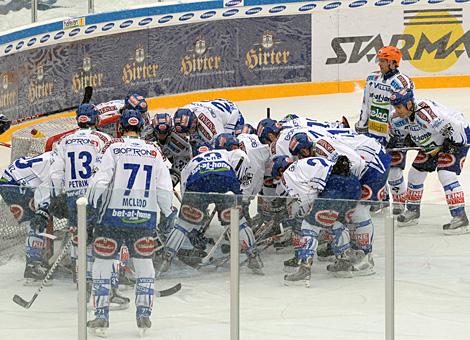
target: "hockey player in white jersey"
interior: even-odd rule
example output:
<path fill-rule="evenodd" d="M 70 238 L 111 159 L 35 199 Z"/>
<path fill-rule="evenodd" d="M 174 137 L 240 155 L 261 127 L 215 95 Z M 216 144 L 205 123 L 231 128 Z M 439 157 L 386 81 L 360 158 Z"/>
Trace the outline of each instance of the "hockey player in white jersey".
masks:
<path fill-rule="evenodd" d="M 177 133 L 189 134 L 190 140 L 195 143 L 204 142 L 211 143 L 213 138 L 217 135 L 224 132 L 231 133 L 235 133 L 235 130 L 238 125 L 244 124 L 244 119 L 238 107 L 232 102 L 225 99 L 216 99 L 207 101 L 193 102 L 177 110 L 174 116 L 174 126 Z"/>
<path fill-rule="evenodd" d="M 360 181 L 362 190 L 361 201 L 352 215 L 348 227 L 352 234 L 353 244 L 365 253 L 363 268 L 369 267 L 369 274 L 373 273 L 374 263 L 372 257 L 372 251 L 374 235 L 374 225 L 369 212 L 371 204 L 381 202 L 385 196 L 385 187 L 391 158 L 380 144 L 371 138 L 353 133 L 345 133 L 346 129 L 342 130 L 330 130 L 330 132 L 337 132 L 334 137 L 323 137 L 313 142 L 305 133 L 299 133 L 293 136 L 290 147 L 291 154 L 301 158 L 314 156 L 321 157 L 334 161 L 341 155 L 347 156 L 351 164 L 351 171 Z"/>
<path fill-rule="evenodd" d="M 236 195 L 241 195 L 243 190 L 250 185 L 246 180 L 250 162 L 246 153 L 238 149 L 231 151 L 221 150 L 210 150 L 210 145 L 206 144 L 195 147 L 192 159 L 183 170 L 181 179 L 182 199 L 181 209 L 175 227 L 172 231 L 166 243 L 160 272 L 164 272 L 169 269 L 171 262 L 190 232 L 194 229 L 200 230 L 204 214 L 209 204 L 214 203 L 221 224 L 226 227 L 228 232 L 230 220 L 230 208 L 234 207 L 238 198 L 232 195 L 222 195 L 228 193 L 232 193 Z M 262 274 L 261 270 L 263 266 L 256 248 L 256 242 L 252 231 L 242 213 L 240 220 L 240 237 L 242 249 L 248 257 L 248 266 L 254 273 Z"/>
<path fill-rule="evenodd" d="M 47 273 L 48 267 L 44 253 L 48 250 L 46 246 L 47 241 L 44 236 L 40 235 L 46 228 L 51 219 L 49 208 L 50 199 L 49 192 L 49 182 L 50 152 L 47 152 L 34 157 L 21 157 L 8 166 L 4 171 L 0 181 L 0 194 L 19 224 L 27 230 L 26 247 L 26 265 L 24 273 L 25 283 L 27 285 L 42 281 Z"/>
<path fill-rule="evenodd" d="M 157 221 L 157 204 L 162 213 L 167 216 L 167 223 L 171 224 L 176 217 L 176 212 L 172 208 L 172 187 L 170 175 L 159 149 L 154 143 L 139 138 L 144 122 L 140 113 L 135 110 L 124 110 L 120 119 L 120 130 L 124 137 L 111 140 L 101 151 L 101 156 L 96 164 L 96 173 L 90 180 L 87 196 L 91 209 L 89 219 L 96 219 L 93 237 L 93 248 L 95 259 L 93 270 L 93 295 L 95 310 L 95 319 L 88 322 L 88 327 L 98 332 L 105 331 L 109 326 L 109 300 L 111 288 L 111 276 L 114 257 L 124 242 L 128 246 L 135 270 L 136 278 L 135 298 L 137 327 L 141 333 L 151 327 L 151 317 L 154 295 L 154 284 L 155 272 L 152 259 L 155 249 L 154 237 Z"/>
<path fill-rule="evenodd" d="M 422 196 L 425 178 L 429 172 L 437 171 L 439 179 L 443 187 L 452 219 L 450 223 L 444 224 L 443 228 L 444 234 L 462 234 L 470 232 L 469 222 L 466 215 L 463 189 L 459 182 L 458 177 L 461 173 L 465 158 L 468 152 L 468 145 L 470 137 L 470 128 L 462 113 L 454 111 L 440 104 L 430 100 L 420 100 L 415 98 L 412 90 L 406 89 L 392 94 L 391 101 L 395 108 L 397 117 L 392 120 L 392 124 L 398 129 L 407 131 L 414 143 L 422 148 L 415 159 L 408 175 L 407 210 L 396 218 L 401 225 L 409 225 L 417 222 L 420 216 L 420 204 Z"/>
<path fill-rule="evenodd" d="M 401 61 L 402 55 L 401 51 L 396 47 L 392 46 L 385 46 L 378 51 L 376 58 L 380 70 L 370 73 L 366 80 L 360 116 L 355 128 L 358 133 L 363 133 L 370 137 L 374 138 L 384 146 L 388 148 L 395 148 L 403 145 L 403 140 L 399 138 L 390 139 L 390 134 L 389 127 L 393 112 L 393 107 L 390 103 L 390 97 L 393 92 L 403 89 L 413 89 L 414 87 L 412 80 L 398 69 Z M 392 160 L 388 181 L 391 191 L 392 197 L 394 204 L 394 215 L 403 212 L 406 189 L 406 184 L 403 177 L 403 171 L 405 167 L 406 156 L 405 152 L 396 151 L 391 152 Z"/>
<path fill-rule="evenodd" d="M 181 171 L 191 158 L 191 146 L 188 140 L 187 136 L 175 133 L 171 116 L 167 113 L 157 113 L 152 120 L 151 124 L 147 130 L 145 137 L 144 135 L 145 140 L 155 141 L 160 147 L 165 157 L 170 161 L 171 165 L 170 173 L 172 178 L 173 186 L 174 187 L 179 183 L 181 175 Z"/>
<path fill-rule="evenodd" d="M 303 217 L 301 228 L 301 238 L 295 251 L 300 264 L 297 271 L 284 277 L 285 283 L 304 281 L 307 286 L 309 285 L 312 263 L 318 244 L 318 236 L 321 230 L 325 229 L 334 235 L 333 249 L 338 258 L 335 264 L 335 273 L 349 274 L 361 270 L 355 266 L 358 257 L 351 249 L 349 234 L 346 228 L 347 219 L 354 209 L 361 194 L 360 184 L 357 178 L 351 174 L 349 159 L 345 156 L 339 156 L 335 163 L 324 158 L 314 157 L 305 158 L 295 162 L 289 156 L 275 156 L 271 175 L 278 181 L 278 194 L 287 198 L 289 215 Z M 328 265 L 328 270 L 334 265 Z"/>
<path fill-rule="evenodd" d="M 326 121 L 322 121 L 309 118 L 301 117 L 295 114 L 289 114 L 279 121 L 283 127 L 317 127 L 315 126 L 326 128 L 350 128 L 349 123 L 343 115 L 341 121 L 330 122 Z"/>

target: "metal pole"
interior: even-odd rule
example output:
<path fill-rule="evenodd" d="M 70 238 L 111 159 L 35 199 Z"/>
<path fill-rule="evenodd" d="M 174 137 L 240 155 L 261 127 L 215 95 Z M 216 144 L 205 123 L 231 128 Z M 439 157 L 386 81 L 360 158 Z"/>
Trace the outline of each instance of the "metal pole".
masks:
<path fill-rule="evenodd" d="M 31 0 L 31 22 L 33 23 L 37 22 L 38 16 L 37 10 L 38 4 L 38 0 Z"/>
<path fill-rule="evenodd" d="M 94 0 L 88 0 L 88 14 L 93 14 L 94 12 Z"/>
<path fill-rule="evenodd" d="M 239 258 L 239 251 L 240 247 L 239 238 L 239 212 L 238 208 L 231 208 L 230 213 L 230 225 L 231 229 L 230 240 L 230 308 L 230 340 L 239 340 L 239 285 L 240 281 L 239 272 L 240 263 Z"/>
<path fill-rule="evenodd" d="M 87 319 L 87 311 L 86 307 L 87 303 L 86 298 L 86 243 L 87 239 L 86 222 L 86 216 L 87 198 L 82 197 L 77 200 L 78 242 L 78 257 L 77 261 L 78 265 L 78 273 L 77 277 L 78 283 L 78 340 L 86 340 L 87 336 L 87 329 L 86 325 Z"/>
<path fill-rule="evenodd" d="M 395 311 L 394 304 L 394 238 L 394 220 L 390 210 L 386 210 L 385 221 L 385 340 L 394 340 L 394 316 Z"/>

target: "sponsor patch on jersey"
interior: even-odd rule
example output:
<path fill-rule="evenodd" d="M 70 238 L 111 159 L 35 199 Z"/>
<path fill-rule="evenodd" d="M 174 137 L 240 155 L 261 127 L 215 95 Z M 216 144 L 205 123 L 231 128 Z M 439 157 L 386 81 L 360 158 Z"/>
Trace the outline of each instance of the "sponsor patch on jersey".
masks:
<path fill-rule="evenodd" d="M 455 193 L 446 194 L 446 199 L 447 203 L 449 206 L 462 205 L 465 203 L 464 194 L 463 190 Z"/>
<path fill-rule="evenodd" d="M 417 202 L 421 201 L 423 190 L 414 190 L 408 189 L 407 194 L 406 192 L 406 197 L 408 201 Z"/>
<path fill-rule="evenodd" d="M 361 188 L 361 200 L 367 200 L 371 199 L 373 191 L 372 190 L 369 185 L 363 184 Z"/>
<path fill-rule="evenodd" d="M 212 135 L 216 135 L 217 134 L 216 129 L 214 124 L 204 113 L 200 113 L 198 116 L 199 121 L 205 125 L 209 130 L 212 134 Z"/>
<path fill-rule="evenodd" d="M 378 122 L 370 120 L 368 122 L 368 128 L 370 132 L 375 132 L 383 134 L 387 133 L 388 125 L 389 124 L 383 123 Z"/>
<path fill-rule="evenodd" d="M 103 237 L 99 237 L 97 238 L 96 238 L 93 244 L 93 249 L 96 255 L 103 257 L 113 257 L 117 249 L 117 242 L 113 239 Z"/>
<path fill-rule="evenodd" d="M 417 114 L 418 117 L 422 120 L 428 123 L 429 124 L 431 123 L 431 119 L 424 113 L 422 111 L 418 111 Z"/>
<path fill-rule="evenodd" d="M 378 191 L 377 196 L 378 201 L 383 201 L 385 199 L 386 195 L 386 193 L 385 186 L 383 187 Z"/>
<path fill-rule="evenodd" d="M 335 149 L 330 143 L 323 139 L 319 139 L 316 143 L 316 145 L 318 145 L 324 148 L 330 154 L 335 152 Z"/>
<path fill-rule="evenodd" d="M 339 215 L 340 214 L 336 211 L 332 210 L 320 210 L 322 211 L 318 211 L 315 215 L 315 220 L 319 223 L 325 226 L 332 226 L 336 221 Z"/>
<path fill-rule="evenodd" d="M 204 216 L 201 210 L 191 207 L 187 205 L 183 205 L 181 208 L 181 216 L 186 220 L 192 223 L 198 224 L 198 223 L 202 222 Z"/>
<path fill-rule="evenodd" d="M 396 151 L 391 153 L 391 165 L 397 165 L 401 163 L 403 161 L 405 153 Z"/>
<path fill-rule="evenodd" d="M 370 244 L 370 238 L 369 233 L 357 234 L 357 233 L 355 234 L 356 244 L 360 247 L 364 247 Z"/>
<path fill-rule="evenodd" d="M 422 152 L 419 152 L 415 158 L 413 162 L 413 163 L 420 164 L 425 163 L 428 159 L 429 157 L 430 156 Z"/>
<path fill-rule="evenodd" d="M 139 255 L 143 257 L 151 257 L 153 254 L 155 250 L 155 242 L 153 238 L 151 237 L 143 237 L 145 238 L 141 238 L 136 241 L 135 240 L 134 246 L 135 252 Z"/>
<path fill-rule="evenodd" d="M 19 205 L 15 204 L 11 204 L 9 208 L 11 213 L 12 213 L 16 221 L 21 221 L 24 215 L 24 209 Z"/>
<path fill-rule="evenodd" d="M 455 155 L 447 153 L 442 153 L 441 151 L 438 156 L 438 165 L 437 163 L 438 168 L 444 168 L 449 167 L 455 164 L 456 163 L 456 159 Z"/>

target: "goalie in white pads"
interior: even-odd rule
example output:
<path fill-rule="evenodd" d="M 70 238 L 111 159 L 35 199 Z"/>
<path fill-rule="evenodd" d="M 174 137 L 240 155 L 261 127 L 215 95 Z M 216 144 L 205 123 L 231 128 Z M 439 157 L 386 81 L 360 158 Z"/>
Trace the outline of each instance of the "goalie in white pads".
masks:
<path fill-rule="evenodd" d="M 417 223 L 420 216 L 420 206 L 424 185 L 424 180 L 429 172 L 437 171 L 438 176 L 443 188 L 452 219 L 451 222 L 443 225 L 444 234 L 462 234 L 470 232 L 469 222 L 465 210 L 464 191 L 458 179 L 463 167 L 464 161 L 469 149 L 468 145 L 470 138 L 470 128 L 462 113 L 453 111 L 434 101 L 415 99 L 412 90 L 408 89 L 393 93 L 390 99 L 395 108 L 397 117 L 392 122 L 395 127 L 407 131 L 414 143 L 422 148 L 415 159 L 408 175 L 407 210 L 396 218 L 401 226 Z"/>
<path fill-rule="evenodd" d="M 93 251 L 96 259 L 93 268 L 93 295 L 95 310 L 95 319 L 88 322 L 88 327 L 100 332 L 109 327 L 109 299 L 111 287 L 111 276 L 114 257 L 124 242 L 128 246 L 135 270 L 136 280 L 135 298 L 137 327 L 142 331 L 151 327 L 150 317 L 153 305 L 155 272 L 152 260 L 155 247 L 154 235 L 157 222 L 157 204 L 167 217 L 167 223 L 171 224 L 176 217 L 176 212 L 172 208 L 172 187 L 169 171 L 165 165 L 159 149 L 154 143 L 145 141 L 139 138 L 144 122 L 140 113 L 135 110 L 125 110 L 120 117 L 120 128 L 124 137 L 112 140 L 102 149 L 102 155 L 96 165 L 96 172 L 91 180 L 87 194 L 91 209 L 89 219 L 97 220 L 93 236 Z"/>

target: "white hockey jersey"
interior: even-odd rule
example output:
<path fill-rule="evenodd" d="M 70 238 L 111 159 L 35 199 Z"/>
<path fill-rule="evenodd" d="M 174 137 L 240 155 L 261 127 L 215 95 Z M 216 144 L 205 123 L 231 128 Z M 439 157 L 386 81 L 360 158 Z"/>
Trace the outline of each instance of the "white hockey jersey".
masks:
<path fill-rule="evenodd" d="M 383 173 L 387 171 L 387 166 L 383 164 L 381 157 L 381 153 L 386 153 L 385 148 L 375 139 L 362 134 L 357 133 L 351 129 L 329 129 L 329 132 L 339 141 L 357 152 L 364 161 L 367 169 L 372 168 L 376 169 L 378 172 Z"/>
<path fill-rule="evenodd" d="M 181 174 L 181 189 L 182 193 L 187 189 L 188 185 L 196 181 L 200 178 L 207 175 L 216 173 L 221 176 L 225 176 L 228 181 L 232 180 L 240 183 L 240 189 L 242 193 L 248 190 L 251 185 L 253 174 L 250 161 L 248 155 L 243 151 L 239 149 L 229 151 L 221 149 L 219 150 L 213 150 L 202 153 L 194 157 L 183 170 Z M 209 185 L 205 188 L 206 192 L 219 192 L 218 183 L 213 183 L 214 186 Z"/>
<path fill-rule="evenodd" d="M 269 145 L 261 144 L 256 134 L 241 134 L 236 137 L 240 143 L 240 149 L 246 153 L 250 161 L 251 169 L 253 176 L 251 183 L 243 192 L 244 194 L 251 195 L 256 195 L 261 191 L 263 184 L 264 176 L 269 175 L 270 177 L 271 166 Z"/>
<path fill-rule="evenodd" d="M 393 128 L 399 131 L 401 135 L 410 134 L 411 138 L 415 144 L 424 148 L 424 152 L 435 155 L 440 151 L 445 139 L 449 139 L 455 143 L 464 145 L 469 143 L 470 133 L 469 125 L 461 112 L 454 111 L 436 102 L 429 100 L 421 100 L 415 99 L 414 104 L 415 111 L 413 120 L 409 118 L 403 118 L 396 117 L 392 119 Z"/>
<path fill-rule="evenodd" d="M 50 198 L 49 176 L 50 170 L 50 162 L 51 152 L 46 152 L 42 154 L 34 157 L 22 157 L 17 159 L 4 170 L 2 178 L 6 180 L 7 184 L 18 185 L 29 188 L 34 191 L 34 198 L 35 208 L 44 207 L 48 206 Z"/>
<path fill-rule="evenodd" d="M 149 142 L 136 138 L 125 137 L 111 140 L 103 149 L 100 157 L 96 164 L 96 173 L 90 181 L 87 193 L 88 203 L 99 210 L 99 223 L 108 226 L 123 228 L 139 228 L 154 229 L 157 224 L 157 204 L 166 216 L 171 212 L 171 199 L 168 203 L 168 195 L 172 196 L 172 184 L 169 171 L 165 164 L 159 149 L 153 142 Z"/>
<path fill-rule="evenodd" d="M 410 78 L 397 70 L 393 75 L 384 75 L 379 71 L 373 72 L 367 76 L 360 116 L 356 126 L 364 128 L 368 126 L 368 132 L 370 136 L 377 139 L 381 144 L 385 145 L 389 138 L 389 133 L 388 128 L 392 117 L 393 107 L 390 103 L 389 98 L 392 93 L 406 88 L 413 89 L 414 85 Z"/>
<path fill-rule="evenodd" d="M 298 133 L 304 132 L 314 141 L 324 136 L 330 136 L 330 134 L 326 128 L 318 126 L 306 128 L 307 127 L 298 127 L 282 129 L 276 142 L 272 143 L 270 148 L 272 156 L 281 155 L 287 155 L 293 157 L 289 150 L 289 146 L 291 142 L 293 136 Z"/>
<path fill-rule="evenodd" d="M 184 107 L 194 112 L 198 119 L 197 132 L 201 139 L 206 142 L 211 142 L 214 137 L 215 136 L 221 133 L 233 133 L 238 124 L 243 124 L 244 120 L 240 111 L 234 103 L 225 99 L 214 99 L 216 100 L 193 102 Z"/>
<path fill-rule="evenodd" d="M 70 134 L 65 136 L 54 146 L 51 157 L 50 179 L 51 191 L 54 196 L 57 196 L 63 192 L 66 192 L 68 197 L 84 195 L 88 186 L 88 182 L 93 174 L 93 168 L 100 151 L 106 143 L 110 140 L 110 136 L 101 132 L 89 129 L 80 129 Z"/>
<path fill-rule="evenodd" d="M 283 123 L 282 124 L 283 127 L 299 127 L 312 128 L 316 130 L 318 129 L 320 132 L 322 129 L 335 128 L 340 128 L 343 126 L 341 122 L 337 121 L 333 122 L 322 121 L 308 118 L 299 117 L 299 118 L 292 119 L 287 121 Z"/>

